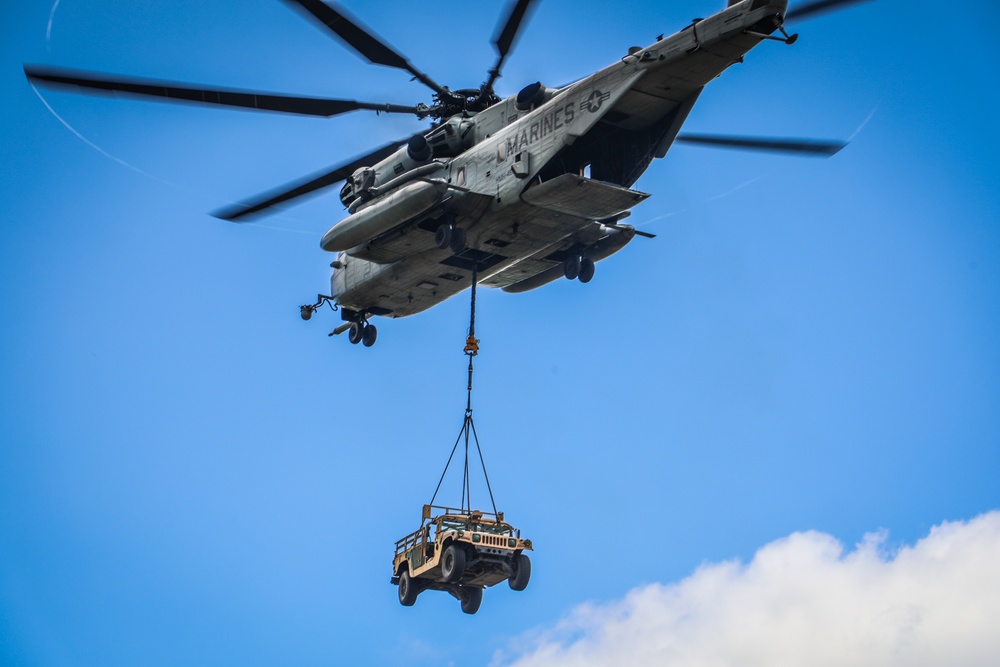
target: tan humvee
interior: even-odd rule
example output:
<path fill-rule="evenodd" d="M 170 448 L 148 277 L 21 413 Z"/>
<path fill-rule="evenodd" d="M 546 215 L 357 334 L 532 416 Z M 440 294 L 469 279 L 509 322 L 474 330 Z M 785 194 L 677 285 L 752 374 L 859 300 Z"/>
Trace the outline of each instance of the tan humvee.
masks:
<path fill-rule="evenodd" d="M 476 613 L 481 603 L 484 588 L 507 580 L 513 590 L 524 591 L 530 578 L 530 560 L 524 551 L 533 549 L 531 540 L 520 538 L 520 531 L 504 522 L 503 512 L 496 514 L 425 505 L 420 528 L 396 542 L 391 583 L 398 585 L 400 604 L 412 606 L 420 592 L 427 589 L 446 591 L 461 601 L 462 610 L 470 615 Z M 434 509 L 444 512 L 432 517 Z"/>

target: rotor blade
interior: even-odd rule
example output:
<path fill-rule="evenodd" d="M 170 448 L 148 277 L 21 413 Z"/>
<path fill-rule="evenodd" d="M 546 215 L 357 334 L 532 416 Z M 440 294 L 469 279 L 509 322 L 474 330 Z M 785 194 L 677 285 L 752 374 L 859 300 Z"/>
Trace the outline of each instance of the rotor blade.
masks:
<path fill-rule="evenodd" d="M 680 142 L 726 148 L 796 154 L 808 156 L 832 156 L 848 145 L 844 142 L 798 139 L 758 138 L 692 134 L 682 134 L 677 137 L 675 141 Z"/>
<path fill-rule="evenodd" d="M 869 0 L 814 0 L 814 1 L 788 10 L 784 17 L 786 21 L 793 21 L 802 20 L 817 15 L 842 8 L 854 4 L 871 1 Z"/>
<path fill-rule="evenodd" d="M 331 170 L 311 175 L 302 180 L 287 184 L 253 199 L 225 208 L 213 213 L 215 217 L 234 222 L 248 222 L 248 217 L 281 203 L 300 197 L 345 180 L 359 167 L 372 165 L 396 151 L 407 140 L 401 140 L 387 144 L 365 155 L 356 158 Z"/>
<path fill-rule="evenodd" d="M 500 69 L 516 38 L 521 25 L 534 0 L 518 0 L 513 6 L 503 28 L 494 38 L 494 44 L 498 53 L 498 59 L 489 73 L 489 78 L 483 87 L 483 91 L 493 91 L 493 85 L 500 74 Z"/>
<path fill-rule="evenodd" d="M 411 74 L 442 97 L 450 97 L 449 92 L 432 80 L 425 74 L 416 69 L 406 58 L 398 53 L 344 13 L 319 0 L 284 0 L 289 4 L 304 10 L 334 33 L 349 46 L 372 63 L 405 70 Z"/>
<path fill-rule="evenodd" d="M 521 24 L 527 12 L 534 0 L 517 0 L 516 4 L 512 7 L 511 12 L 502 31 L 494 40 L 498 52 L 501 58 L 505 57 L 511 48 L 516 37 Z"/>
<path fill-rule="evenodd" d="M 182 84 L 150 80 L 112 78 L 106 75 L 77 71 L 47 68 L 35 66 L 25 66 L 24 71 L 30 82 L 43 87 L 76 89 L 76 92 L 84 92 L 88 89 L 140 97 L 161 98 L 176 102 L 218 105 L 315 116 L 328 117 L 360 109 L 366 109 L 391 113 L 412 113 L 422 118 L 427 107 L 369 103 L 349 100 L 278 95 L 274 94 L 235 90 L 198 88 Z"/>

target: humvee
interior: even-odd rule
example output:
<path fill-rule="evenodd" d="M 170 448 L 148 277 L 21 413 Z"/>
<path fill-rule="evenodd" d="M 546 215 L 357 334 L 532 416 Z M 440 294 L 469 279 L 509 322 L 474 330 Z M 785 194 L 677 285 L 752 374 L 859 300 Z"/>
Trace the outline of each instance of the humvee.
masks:
<path fill-rule="evenodd" d="M 396 542 L 391 582 L 398 586 L 399 602 L 405 606 L 412 606 L 421 592 L 428 589 L 446 591 L 461 601 L 462 612 L 475 615 L 481 604 L 484 588 L 506 580 L 512 590 L 523 591 L 529 583 L 531 569 L 530 560 L 524 551 L 533 549 L 531 540 L 521 539 L 519 530 L 506 523 L 502 512 L 494 514 L 476 510 L 467 510 L 425 505 L 420 528 Z M 441 514 L 432 517 L 432 510 L 441 510 Z"/>

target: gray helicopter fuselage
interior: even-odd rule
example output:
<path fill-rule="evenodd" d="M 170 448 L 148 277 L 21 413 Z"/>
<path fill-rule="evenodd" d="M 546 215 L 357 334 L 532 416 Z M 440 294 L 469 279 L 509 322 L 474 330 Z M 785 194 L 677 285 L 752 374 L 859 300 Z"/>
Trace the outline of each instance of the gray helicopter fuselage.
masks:
<path fill-rule="evenodd" d="M 562 276 L 561 261 L 568 252 L 597 261 L 623 248 L 635 232 L 617 222 L 648 195 L 629 189 L 655 157 L 665 156 L 704 86 L 737 62 L 775 28 L 767 21 L 786 10 L 786 0 L 743 0 L 643 49 L 633 48 L 616 63 L 559 90 L 538 92 L 533 104 L 514 95 L 474 115 L 452 118 L 427 135 L 430 145 L 438 144 L 455 155 L 428 158 L 423 165 L 397 167 L 402 158 L 394 154 L 373 167 L 377 196 L 366 202 L 356 201 L 350 214 L 323 237 L 343 237 L 331 279 L 331 296 L 348 312 L 400 317 L 426 310 L 470 286 L 474 268 L 480 284 L 517 292 L 537 287 Z M 465 231 L 466 247 L 441 249 L 435 242 L 435 228 L 446 223 Z M 353 223 L 378 232 L 369 238 L 341 234 Z M 390 201 L 392 192 L 400 193 L 398 204 Z"/>

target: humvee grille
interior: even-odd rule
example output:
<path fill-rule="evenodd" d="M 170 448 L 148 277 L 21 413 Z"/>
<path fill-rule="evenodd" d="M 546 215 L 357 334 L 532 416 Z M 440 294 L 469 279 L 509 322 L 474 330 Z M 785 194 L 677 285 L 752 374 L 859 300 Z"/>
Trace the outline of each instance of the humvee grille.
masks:
<path fill-rule="evenodd" d="M 481 537 L 481 543 L 488 546 L 501 546 L 505 547 L 508 546 L 508 538 L 499 536 L 489 535 L 476 535 L 475 537 Z M 480 540 L 474 540 L 478 542 Z"/>

